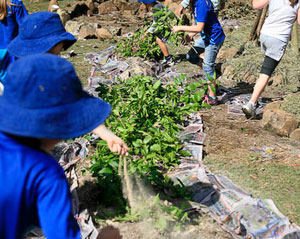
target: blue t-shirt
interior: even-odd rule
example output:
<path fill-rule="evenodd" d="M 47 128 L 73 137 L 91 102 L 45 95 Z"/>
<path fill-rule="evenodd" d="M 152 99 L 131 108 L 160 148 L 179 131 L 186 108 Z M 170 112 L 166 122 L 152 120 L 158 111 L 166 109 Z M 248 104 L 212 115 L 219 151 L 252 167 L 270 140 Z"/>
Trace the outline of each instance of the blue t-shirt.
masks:
<path fill-rule="evenodd" d="M 221 26 L 214 11 L 213 5 L 212 4 L 210 0 L 198 0 L 195 2 L 194 11 L 194 15 L 196 23 L 200 22 L 205 23 L 204 29 L 201 33 L 202 38 L 206 44 L 211 44 L 215 45 L 220 43 L 221 42 L 225 39 L 225 35 Z"/>
<path fill-rule="evenodd" d="M 0 132 L 0 230 L 0 238 L 11 239 L 21 238 L 28 230 L 35 226 L 41 227 L 45 235 L 49 239 L 67 239 L 80 238 L 80 230 L 78 225 L 72 214 L 71 201 L 69 190 L 66 178 L 62 169 L 53 157 L 41 151 L 26 146 L 21 144 L 10 137 Z"/>
<path fill-rule="evenodd" d="M 28 14 L 24 5 L 21 0 L 12 0 L 9 2 L 13 5 L 7 7 L 8 16 L 4 18 L 4 19 L 0 21 L 0 49 L 6 49 L 11 40 L 12 40 L 17 36 L 19 27 L 24 17 L 28 15 Z"/>

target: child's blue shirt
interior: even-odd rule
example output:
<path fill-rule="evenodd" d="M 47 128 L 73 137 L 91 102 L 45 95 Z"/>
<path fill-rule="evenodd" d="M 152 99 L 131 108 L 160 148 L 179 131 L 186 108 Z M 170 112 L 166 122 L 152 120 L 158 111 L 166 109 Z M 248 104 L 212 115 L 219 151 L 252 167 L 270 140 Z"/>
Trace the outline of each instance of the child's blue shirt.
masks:
<path fill-rule="evenodd" d="M 68 185 L 63 170 L 52 156 L 21 144 L 10 137 L 0 132 L 0 228 L 0 238 L 10 239 L 21 238 L 31 228 L 35 226 L 41 227 L 45 235 L 49 239 L 67 239 L 80 238 L 80 230 L 78 225 L 72 214 L 71 201 Z"/>
<path fill-rule="evenodd" d="M 15 38 L 18 34 L 19 26 L 21 23 L 23 18 L 28 15 L 28 14 L 24 5 L 21 0 L 12 0 L 9 2 L 13 5 L 7 7 L 8 15 L 4 19 L 0 21 L 0 49 L 6 49 L 11 40 Z"/>
<path fill-rule="evenodd" d="M 198 0 L 195 2 L 194 15 L 196 23 L 200 22 L 205 23 L 204 29 L 201 33 L 202 38 L 206 44 L 211 44 L 216 45 L 223 41 L 225 39 L 225 35 L 221 26 L 214 11 L 213 6 L 210 0 Z"/>

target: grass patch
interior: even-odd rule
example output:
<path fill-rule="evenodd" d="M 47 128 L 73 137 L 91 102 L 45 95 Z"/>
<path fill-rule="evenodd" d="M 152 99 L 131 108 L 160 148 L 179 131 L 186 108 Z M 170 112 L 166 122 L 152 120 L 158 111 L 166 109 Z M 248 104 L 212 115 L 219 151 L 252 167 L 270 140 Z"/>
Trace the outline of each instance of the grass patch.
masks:
<path fill-rule="evenodd" d="M 281 165 L 273 161 L 262 161 L 260 156 L 256 154 L 251 154 L 246 158 L 234 161 L 230 160 L 225 160 L 224 158 L 212 156 L 206 158 L 206 164 L 211 170 L 227 176 L 248 192 L 253 194 L 254 197 L 259 198 L 271 198 L 274 202 L 280 211 L 292 221 L 300 225 L 300 196 L 300 183 L 299 179 L 300 173 L 299 168 Z"/>

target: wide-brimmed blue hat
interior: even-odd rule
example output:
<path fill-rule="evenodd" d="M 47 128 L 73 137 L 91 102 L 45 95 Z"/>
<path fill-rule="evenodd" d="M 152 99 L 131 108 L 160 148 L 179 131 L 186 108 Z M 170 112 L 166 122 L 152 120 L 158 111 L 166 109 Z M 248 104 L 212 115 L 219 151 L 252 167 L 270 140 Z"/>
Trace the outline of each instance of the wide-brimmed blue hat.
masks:
<path fill-rule="evenodd" d="M 50 12 L 42 12 L 44 11 L 34 13 L 25 17 L 21 24 L 19 28 L 19 32 L 16 38 L 13 39 L 7 47 L 9 52 L 13 55 L 17 57 L 23 57 L 29 55 L 43 53 L 47 52 L 57 44 L 64 41 L 64 47 L 65 51 L 69 47 L 76 42 L 76 38 L 70 33 L 66 32 L 58 14 Z"/>
<path fill-rule="evenodd" d="M 138 0 L 138 2 L 141 2 L 146 4 L 150 4 L 157 1 L 158 0 Z"/>
<path fill-rule="evenodd" d="M 65 139 L 77 137 L 91 131 L 104 122 L 109 115 L 111 107 L 108 103 L 98 98 L 92 97 L 82 90 L 82 86 L 71 63 L 64 59 L 51 54 L 39 54 L 22 58 L 11 64 L 8 69 L 6 80 L 4 93 L 0 100 L 0 131 L 20 136 L 39 138 Z"/>

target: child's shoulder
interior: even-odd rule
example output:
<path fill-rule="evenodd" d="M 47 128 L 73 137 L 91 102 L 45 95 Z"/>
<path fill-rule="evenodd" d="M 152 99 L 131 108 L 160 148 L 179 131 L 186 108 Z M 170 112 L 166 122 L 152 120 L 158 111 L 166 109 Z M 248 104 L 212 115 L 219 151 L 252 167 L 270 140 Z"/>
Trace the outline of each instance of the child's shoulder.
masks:
<path fill-rule="evenodd" d="M 25 159 L 28 164 L 28 166 L 32 168 L 37 172 L 43 173 L 43 174 L 47 175 L 47 177 L 55 178 L 56 177 L 61 178 L 59 177 L 64 177 L 64 173 L 61 167 L 55 159 L 50 155 L 42 151 L 33 149 L 28 147 L 22 149 L 24 150 L 25 149 L 24 154 Z"/>
<path fill-rule="evenodd" d="M 32 148 L 20 143 L 14 139 L 0 132 L 0 138 L 1 158 L 3 158 L 3 162 L 7 162 L 11 167 L 20 168 L 21 166 L 23 173 L 21 174 L 26 174 L 29 172 L 34 172 L 38 174 L 42 173 L 43 175 L 47 175 L 51 177 L 51 178 L 56 177 L 60 177 L 64 175 L 64 173 L 62 169 L 59 165 L 57 161 L 50 155 L 38 149 Z M 11 161 L 12 157 L 16 160 Z"/>

